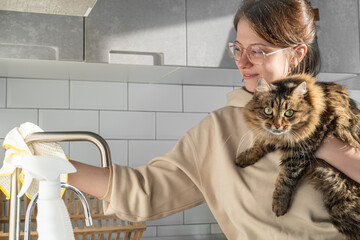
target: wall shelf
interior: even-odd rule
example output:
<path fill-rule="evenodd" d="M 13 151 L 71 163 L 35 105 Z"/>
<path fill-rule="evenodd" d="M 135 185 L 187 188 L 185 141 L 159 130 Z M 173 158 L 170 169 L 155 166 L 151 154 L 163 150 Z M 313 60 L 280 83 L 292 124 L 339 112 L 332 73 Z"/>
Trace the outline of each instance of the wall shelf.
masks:
<path fill-rule="evenodd" d="M 241 84 L 241 76 L 238 70 L 234 69 L 204 68 L 176 66 L 162 66 L 140 65 L 113 64 L 101 63 L 91 63 L 63 61 L 39 60 L 7 59 L 0 59 L 0 77 L 15 78 L 48 79 L 47 80 L 53 79 L 62 80 L 67 79 L 72 80 L 122 82 L 145 83 L 174 84 L 204 85 L 227 86 L 236 86 Z"/>
<path fill-rule="evenodd" d="M 171 84 L 201 85 L 214 86 L 241 86 L 241 75 L 237 69 L 204 68 L 198 67 L 170 66 L 132 65 L 121 64 L 91 63 L 64 61 L 42 60 L 6 59 L 0 59 L 0 77 L 11 78 L 20 78 L 56 80 L 93 81 L 121 82 L 142 83 Z M 319 81 L 331 81 L 340 83 L 356 89 L 360 89 L 359 79 L 359 75 L 355 74 L 341 73 L 320 73 L 318 77 Z"/>

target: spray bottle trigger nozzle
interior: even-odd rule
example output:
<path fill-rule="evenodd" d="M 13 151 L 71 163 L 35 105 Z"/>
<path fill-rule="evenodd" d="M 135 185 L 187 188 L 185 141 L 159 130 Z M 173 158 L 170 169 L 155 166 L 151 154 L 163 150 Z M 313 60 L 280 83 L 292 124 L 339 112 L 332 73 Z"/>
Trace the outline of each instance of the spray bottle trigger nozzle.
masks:
<path fill-rule="evenodd" d="M 33 179 L 33 177 L 30 173 L 25 170 L 24 171 L 25 175 L 24 176 L 24 181 L 22 187 L 19 192 L 17 196 L 19 198 L 23 196 L 31 184 Z"/>

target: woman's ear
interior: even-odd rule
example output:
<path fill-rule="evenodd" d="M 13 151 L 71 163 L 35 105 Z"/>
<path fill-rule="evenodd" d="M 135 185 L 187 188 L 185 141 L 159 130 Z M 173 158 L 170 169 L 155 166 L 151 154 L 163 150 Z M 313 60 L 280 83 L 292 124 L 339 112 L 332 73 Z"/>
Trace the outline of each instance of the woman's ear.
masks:
<path fill-rule="evenodd" d="M 305 56 L 307 52 L 307 48 L 306 44 L 301 44 L 294 48 L 295 54 L 295 55 L 292 59 L 291 63 L 291 67 L 295 67 L 302 61 Z"/>

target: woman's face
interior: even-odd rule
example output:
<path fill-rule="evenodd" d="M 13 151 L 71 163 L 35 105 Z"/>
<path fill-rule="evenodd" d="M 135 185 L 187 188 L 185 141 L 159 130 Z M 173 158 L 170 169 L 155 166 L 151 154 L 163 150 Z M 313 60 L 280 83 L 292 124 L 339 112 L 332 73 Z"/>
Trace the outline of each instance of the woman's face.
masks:
<path fill-rule="evenodd" d="M 286 50 L 265 57 L 263 64 L 259 65 L 252 64 L 248 59 L 247 54 L 243 53 L 239 61 L 235 61 L 237 66 L 241 73 L 245 82 L 245 86 L 248 91 L 254 92 L 257 82 L 260 77 L 263 77 L 266 81 L 270 82 L 282 77 L 284 77 L 288 74 L 289 66 L 289 55 L 287 54 L 287 50 Z M 249 23 L 246 19 L 241 19 L 237 26 L 237 33 L 236 42 L 241 48 L 245 49 L 251 45 L 255 45 L 259 47 L 265 54 L 281 49 L 281 48 L 273 45 L 269 43 L 259 36 L 251 27 Z"/>

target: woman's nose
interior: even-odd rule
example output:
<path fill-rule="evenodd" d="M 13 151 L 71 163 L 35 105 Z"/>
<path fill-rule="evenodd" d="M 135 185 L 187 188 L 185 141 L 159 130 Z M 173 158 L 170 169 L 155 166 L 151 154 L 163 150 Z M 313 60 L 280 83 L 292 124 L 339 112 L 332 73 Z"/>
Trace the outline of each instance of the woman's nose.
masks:
<path fill-rule="evenodd" d="M 237 66 L 240 68 L 248 67 L 252 65 L 252 64 L 249 59 L 246 53 L 243 53 L 240 58 L 240 59 L 236 61 Z"/>

